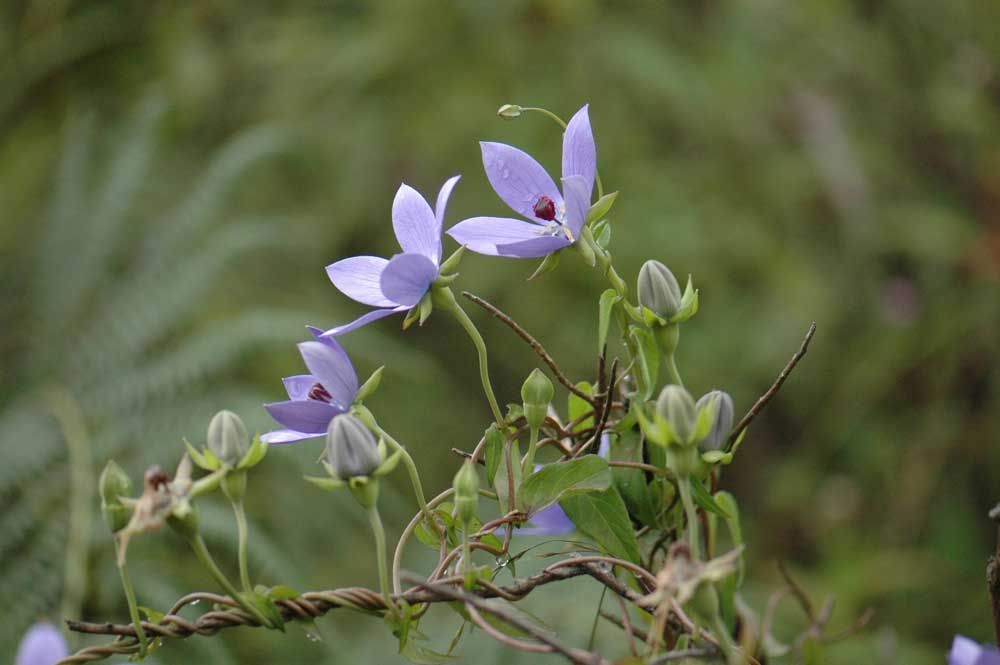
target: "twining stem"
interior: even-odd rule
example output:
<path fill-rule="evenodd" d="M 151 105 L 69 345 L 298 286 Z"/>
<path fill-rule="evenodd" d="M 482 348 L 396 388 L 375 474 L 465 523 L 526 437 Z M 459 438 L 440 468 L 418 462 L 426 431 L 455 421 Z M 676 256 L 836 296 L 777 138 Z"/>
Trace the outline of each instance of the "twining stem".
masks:
<path fill-rule="evenodd" d="M 246 515 L 244 505 L 242 500 L 238 501 L 232 501 L 232 505 L 234 512 L 238 530 L 238 559 L 241 582 L 244 591 L 248 592 L 252 591 L 248 571 L 248 528 Z"/>
<path fill-rule="evenodd" d="M 121 561 L 119 556 L 118 567 L 121 580 L 128 606 L 130 618 L 134 627 L 138 643 L 140 659 L 145 656 L 147 647 L 147 639 L 139 614 L 134 589 L 125 563 Z M 118 547 L 121 547 L 120 542 Z"/>
<path fill-rule="evenodd" d="M 222 588 L 239 606 L 263 626 L 268 627 L 273 627 L 272 623 L 256 608 L 245 600 L 217 565 L 208 550 L 203 538 L 199 533 L 187 539 L 199 561 Z"/>
<path fill-rule="evenodd" d="M 430 527 L 436 535 L 441 535 L 441 530 L 427 504 L 418 471 L 412 457 L 406 449 L 393 437 L 378 425 L 373 419 L 372 421 L 377 434 L 382 437 L 393 451 L 399 452 L 409 475 L 419 507 Z"/>
<path fill-rule="evenodd" d="M 373 533 L 375 542 L 380 590 L 388 611 L 395 617 L 399 617 L 398 610 L 390 594 L 386 547 L 385 531 L 376 504 L 373 504 L 366 510 Z"/>
<path fill-rule="evenodd" d="M 454 316 L 473 342 L 479 357 L 480 376 L 484 392 L 486 396 L 498 426 L 503 427 L 504 418 L 496 400 L 489 376 L 487 351 L 484 340 L 475 325 L 458 303 L 451 289 L 447 287 L 439 287 L 434 289 L 433 293 L 435 297 L 434 304 L 448 311 Z"/>
<path fill-rule="evenodd" d="M 531 427 L 530 430 L 528 448 L 522 464 L 522 475 L 526 477 L 533 472 L 533 461 L 535 456 L 539 435 L 539 428 Z"/>
<path fill-rule="evenodd" d="M 691 486 L 692 479 L 690 475 L 684 477 L 678 478 L 678 486 L 688 525 L 689 541 L 692 559 L 696 560 L 700 560 L 699 534 L 698 526 L 699 522 L 692 497 Z"/>

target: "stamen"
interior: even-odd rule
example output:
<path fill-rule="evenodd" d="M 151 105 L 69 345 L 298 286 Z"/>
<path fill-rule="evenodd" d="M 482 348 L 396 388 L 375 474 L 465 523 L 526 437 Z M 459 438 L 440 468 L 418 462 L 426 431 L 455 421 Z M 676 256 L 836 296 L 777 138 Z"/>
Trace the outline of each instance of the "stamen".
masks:
<path fill-rule="evenodd" d="M 332 400 L 332 396 L 323 385 L 317 382 L 310 389 L 307 395 L 308 399 L 325 403 L 330 403 Z"/>

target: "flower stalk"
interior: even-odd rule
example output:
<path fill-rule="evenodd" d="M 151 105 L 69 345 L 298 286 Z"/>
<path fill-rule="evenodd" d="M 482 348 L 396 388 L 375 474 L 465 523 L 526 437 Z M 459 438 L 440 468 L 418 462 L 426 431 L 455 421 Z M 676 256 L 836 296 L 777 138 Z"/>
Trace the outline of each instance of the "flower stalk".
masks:
<path fill-rule="evenodd" d="M 199 561 L 224 591 L 245 611 L 264 627 L 273 628 L 273 624 L 256 608 L 245 600 L 218 566 L 211 555 L 203 538 L 200 534 L 196 533 L 188 538 L 189 543 Z"/>
<path fill-rule="evenodd" d="M 137 605 L 135 593 L 121 549 L 122 545 L 120 541 L 116 541 L 118 546 L 119 554 L 116 561 L 121 581 L 126 598 L 130 616 L 136 635 L 139 650 L 138 654 L 140 659 L 145 657 L 147 649 L 147 637 L 143 628 Z"/>
<path fill-rule="evenodd" d="M 366 510 L 375 541 L 377 562 L 380 590 L 387 609 L 394 618 L 399 618 L 399 611 L 389 592 L 389 579 L 385 533 L 382 521 L 376 504 L 372 503 Z"/>
<path fill-rule="evenodd" d="M 238 561 L 241 583 L 244 591 L 248 592 L 252 591 L 248 570 L 248 527 L 244 504 L 242 500 L 237 501 L 233 500 L 232 504 L 238 531 Z"/>

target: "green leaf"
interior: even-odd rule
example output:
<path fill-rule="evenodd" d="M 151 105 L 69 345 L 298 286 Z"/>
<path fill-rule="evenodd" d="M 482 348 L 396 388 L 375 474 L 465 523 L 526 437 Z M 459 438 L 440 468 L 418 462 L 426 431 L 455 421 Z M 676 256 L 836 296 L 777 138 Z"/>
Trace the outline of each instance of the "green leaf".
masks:
<path fill-rule="evenodd" d="M 608 289 L 601 294 L 599 302 L 598 355 L 603 354 L 606 344 L 610 325 L 612 308 L 619 298 L 617 292 L 613 289 Z"/>
<path fill-rule="evenodd" d="M 290 587 L 283 585 L 279 585 L 262 591 L 269 599 L 274 601 L 283 600 L 288 600 L 296 598 L 300 595 L 299 593 Z"/>
<path fill-rule="evenodd" d="M 502 610 L 506 614 L 520 619 L 525 623 L 532 624 L 537 632 L 542 633 L 555 634 L 553 628 L 537 616 L 527 611 L 522 607 L 509 602 L 503 599 L 490 599 L 488 603 Z M 489 625 L 505 635 L 521 639 L 535 639 L 533 634 L 514 626 L 486 611 L 480 611 L 481 616 Z M 471 618 L 468 614 L 464 603 L 460 601 L 455 601 L 447 604 L 456 614 L 467 621 L 471 622 Z"/>
<path fill-rule="evenodd" d="M 593 408 L 590 403 L 571 392 L 568 398 L 568 413 L 570 421 L 574 421 L 588 413 L 592 414 Z M 591 417 L 585 419 L 578 424 L 574 429 L 578 430 L 586 429 L 593 426 L 593 418 L 591 414 Z M 580 390 L 589 395 L 593 393 L 593 388 L 589 382 L 581 382 L 575 385 Z"/>
<path fill-rule="evenodd" d="M 693 498 L 696 504 L 705 510 L 716 514 L 726 519 L 731 517 L 722 506 L 719 505 L 700 480 L 692 477 L 690 480 Z"/>
<path fill-rule="evenodd" d="M 304 476 L 305 480 L 324 490 L 330 491 L 342 488 L 346 486 L 346 483 L 338 479 L 326 477 Z"/>
<path fill-rule="evenodd" d="M 499 505 L 505 513 L 509 504 L 509 489 L 510 483 L 508 479 L 507 468 L 505 457 L 505 452 L 501 451 L 500 462 L 494 480 L 493 486 L 498 496 Z M 511 441 L 503 447 L 505 448 L 509 444 L 511 452 L 511 466 L 513 473 L 513 485 L 515 489 L 519 487 L 521 483 L 521 471 L 519 443 L 516 441 Z"/>
<path fill-rule="evenodd" d="M 637 354 L 636 362 L 639 371 L 637 375 L 640 390 L 643 400 L 647 400 L 651 397 L 656 385 L 659 371 L 659 348 L 654 337 L 649 330 L 633 325 L 630 329 L 630 334 L 635 343 Z"/>
<path fill-rule="evenodd" d="M 600 198 L 593 204 L 588 212 L 586 219 L 585 224 L 589 224 L 602 218 L 608 213 L 615 202 L 618 195 L 618 191 L 606 194 Z"/>
<path fill-rule="evenodd" d="M 275 626 L 284 632 L 284 619 L 281 614 L 279 608 L 265 595 L 255 590 L 250 592 L 243 592 L 239 594 L 242 599 L 256 609 Z"/>
<path fill-rule="evenodd" d="M 618 492 L 612 488 L 601 492 L 594 492 L 566 497 L 560 501 L 560 505 L 578 529 L 596 542 L 604 551 L 613 556 L 637 563 L 640 561 L 639 546 L 625 504 Z"/>
<path fill-rule="evenodd" d="M 374 394 L 379 387 L 384 369 L 384 366 L 379 366 L 370 376 L 359 389 L 355 397 L 355 402 L 361 402 Z"/>
<path fill-rule="evenodd" d="M 414 640 L 408 640 L 400 652 L 407 660 L 418 665 L 440 665 L 456 658 L 450 655 L 438 652 L 431 649 L 418 643 Z"/>
<path fill-rule="evenodd" d="M 207 448 L 201 451 L 196 448 L 185 438 L 183 442 L 193 462 L 202 469 L 208 471 L 214 471 L 218 469 L 220 465 L 219 461 L 213 455 Z"/>
<path fill-rule="evenodd" d="M 601 224 L 599 229 L 595 226 L 596 243 L 603 249 L 607 249 L 610 243 L 612 232 L 611 224 L 605 221 L 602 227 Z"/>
<path fill-rule="evenodd" d="M 530 515 L 553 503 L 573 494 L 606 490 L 611 486 L 612 478 L 607 461 L 596 455 L 588 455 L 565 462 L 557 462 L 546 465 L 525 479 L 518 491 L 518 505 L 521 510 Z"/>
<path fill-rule="evenodd" d="M 527 281 L 531 281 L 543 275 L 553 271 L 558 267 L 561 259 L 562 250 L 558 250 L 547 255 L 532 274 L 528 277 Z"/>
<path fill-rule="evenodd" d="M 268 450 L 268 445 L 261 441 L 259 435 L 255 435 L 253 442 L 247 452 L 237 466 L 238 469 L 249 469 L 258 464 L 265 456 Z"/>
<path fill-rule="evenodd" d="M 136 608 L 145 615 L 147 621 L 154 623 L 160 623 L 166 615 L 163 613 L 144 606 L 139 606 Z"/>
<path fill-rule="evenodd" d="M 647 485 L 646 472 L 640 469 L 624 467 L 611 467 L 615 487 L 623 499 L 630 514 L 643 524 L 653 526 L 657 516 L 663 505 L 657 479 Z M 612 445 L 610 459 L 616 461 L 643 462 L 642 440 L 638 432 L 630 430 L 622 433 Z"/>
<path fill-rule="evenodd" d="M 680 323 L 688 320 L 696 314 L 698 310 L 698 291 L 693 288 L 691 276 L 689 275 L 684 294 L 683 294 L 679 309 L 675 315 L 671 319 L 671 323 Z"/>
<path fill-rule="evenodd" d="M 503 436 L 494 422 L 484 433 L 485 445 L 485 458 L 487 477 L 487 483 L 492 486 L 495 477 L 501 461 L 503 457 Z"/>

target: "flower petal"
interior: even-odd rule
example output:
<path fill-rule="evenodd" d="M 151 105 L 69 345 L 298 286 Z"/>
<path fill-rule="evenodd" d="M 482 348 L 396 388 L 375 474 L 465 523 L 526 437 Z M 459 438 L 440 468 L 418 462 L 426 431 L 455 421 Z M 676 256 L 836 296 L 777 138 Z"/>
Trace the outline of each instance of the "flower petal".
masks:
<path fill-rule="evenodd" d="M 282 380 L 288 395 L 291 400 L 302 400 L 307 399 L 308 394 L 314 384 L 319 381 L 313 376 L 308 374 L 304 375 L 296 375 L 283 378 Z"/>
<path fill-rule="evenodd" d="M 589 105 L 584 105 L 570 120 L 564 133 L 562 159 L 562 178 L 577 175 L 584 177 L 587 202 L 591 199 L 596 172 L 596 147 L 589 118 Z"/>
<path fill-rule="evenodd" d="M 409 310 L 410 306 L 397 306 L 384 309 L 378 309 L 370 311 L 351 322 L 325 331 L 321 335 L 324 340 L 339 336 L 360 328 L 369 323 L 393 314 Z"/>
<path fill-rule="evenodd" d="M 416 305 L 427 291 L 431 283 L 438 277 L 438 266 L 424 255 L 415 253 L 404 253 L 393 257 L 383 272 L 381 279 L 381 290 L 390 298 L 401 305 L 410 306 Z"/>
<path fill-rule="evenodd" d="M 333 339 L 333 344 L 315 341 L 309 341 L 298 344 L 298 348 L 305 364 L 311 373 L 331 395 L 333 403 L 346 410 L 353 402 L 358 389 L 357 376 L 350 360 L 346 353 Z"/>
<path fill-rule="evenodd" d="M 386 298 L 381 291 L 379 284 L 381 273 L 389 261 L 380 257 L 366 256 L 359 256 L 344 259 L 328 266 L 326 270 L 329 278 L 340 291 L 349 297 L 359 302 L 375 307 L 391 307 L 397 304 Z"/>
<path fill-rule="evenodd" d="M 440 262 L 441 252 L 441 224 L 422 195 L 406 184 L 401 184 L 393 201 L 392 214 L 392 222 L 396 237 L 404 252 L 423 255 L 436 265 Z"/>
<path fill-rule="evenodd" d="M 577 528 L 557 503 L 551 505 L 532 516 L 529 522 L 532 526 L 516 529 L 516 533 L 520 535 L 544 535 L 549 536 L 566 535 L 574 532 Z"/>
<path fill-rule="evenodd" d="M 562 178 L 566 207 L 565 219 L 567 226 L 573 234 L 574 239 L 578 239 L 590 206 L 590 195 L 584 177 L 577 175 Z"/>
<path fill-rule="evenodd" d="M 461 221 L 447 231 L 448 235 L 472 251 L 482 254 L 498 256 L 497 246 L 512 243 L 540 238 L 542 230 L 539 226 L 519 220 L 509 218 L 487 217 L 476 217 Z"/>
<path fill-rule="evenodd" d="M 552 200 L 558 210 L 562 204 L 562 197 L 551 177 L 537 161 L 525 152 L 505 144 L 489 142 L 482 142 L 481 147 L 484 166 L 488 179 L 496 192 L 512 210 L 532 221 L 544 225 L 548 222 L 534 215 L 534 207 L 541 196 L 546 196 Z"/>
<path fill-rule="evenodd" d="M 279 445 L 292 443 L 303 440 L 324 436 L 325 433 L 305 433 L 287 429 L 275 430 L 261 435 L 262 442 L 272 445 Z"/>
<path fill-rule="evenodd" d="M 948 661 L 949 665 L 1000 665 L 1000 652 L 994 647 L 982 645 L 970 639 L 960 635 L 956 635 L 953 642 Z"/>
<path fill-rule="evenodd" d="M 325 434 L 330 421 L 335 416 L 345 411 L 331 404 L 312 400 L 290 400 L 288 401 L 267 404 L 263 406 L 275 421 L 287 428 L 301 433 L 318 435 Z"/>
<path fill-rule="evenodd" d="M 448 179 L 443 185 L 440 190 L 436 201 L 435 210 L 435 214 L 437 225 L 437 235 L 439 240 L 448 202 L 451 194 L 454 188 L 460 179 L 462 175 L 457 175 Z M 440 255 L 437 262 L 440 263 Z"/>
<path fill-rule="evenodd" d="M 554 236 L 547 235 L 536 237 L 532 239 L 519 242 L 497 245 L 497 256 L 512 258 L 539 258 L 566 247 L 572 244 L 569 240 L 562 236 Z"/>
<path fill-rule="evenodd" d="M 69 655 L 67 645 L 59 630 L 47 621 L 40 621 L 32 626 L 24 635 L 18 647 L 15 659 L 15 665 L 53 665 Z"/>

